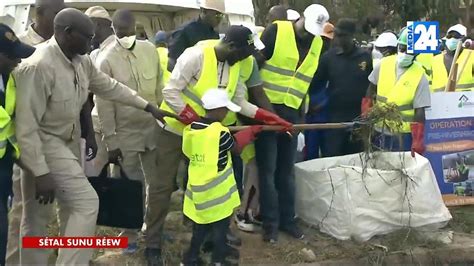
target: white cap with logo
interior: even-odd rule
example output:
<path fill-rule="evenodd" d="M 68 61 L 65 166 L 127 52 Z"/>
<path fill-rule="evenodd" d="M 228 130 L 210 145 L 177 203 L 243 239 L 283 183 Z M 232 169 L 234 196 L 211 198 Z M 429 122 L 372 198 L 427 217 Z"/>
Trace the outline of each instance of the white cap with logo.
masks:
<path fill-rule="evenodd" d="M 225 12 L 225 0 L 199 0 L 199 6 L 204 9 L 208 9 L 217 11 L 224 14 Z"/>
<path fill-rule="evenodd" d="M 227 108 L 231 111 L 234 112 L 239 112 L 241 109 L 241 107 L 233 103 L 229 98 L 227 91 L 223 89 L 209 89 L 209 90 L 205 92 L 201 99 L 202 103 L 204 109 L 209 110 L 226 107 Z"/>
<path fill-rule="evenodd" d="M 467 35 L 467 28 L 461 24 L 457 24 L 455 25 L 450 27 L 447 32 L 448 33 L 452 31 L 458 32 L 460 35 L 465 36 Z"/>
<path fill-rule="evenodd" d="M 324 24 L 329 20 L 329 15 L 327 10 L 324 6 L 317 4 L 312 4 L 306 8 L 303 14 L 304 18 L 305 18 L 305 22 L 304 26 L 306 31 L 307 31 L 315 36 L 320 36 L 323 31 Z"/>
<path fill-rule="evenodd" d="M 100 18 L 112 21 L 112 20 L 108 12 L 104 7 L 100 6 L 92 6 L 85 11 L 85 15 L 86 15 L 90 18 Z"/>

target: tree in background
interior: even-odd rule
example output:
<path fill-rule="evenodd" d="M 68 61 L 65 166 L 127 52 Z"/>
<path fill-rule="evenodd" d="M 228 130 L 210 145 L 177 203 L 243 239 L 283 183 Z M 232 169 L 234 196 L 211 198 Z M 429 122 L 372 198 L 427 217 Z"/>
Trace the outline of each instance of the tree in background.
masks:
<path fill-rule="evenodd" d="M 356 19 L 360 22 L 360 33 L 357 37 L 361 39 L 373 39 L 380 33 L 385 30 L 390 29 L 396 32 L 402 28 L 408 21 L 425 20 L 440 21 L 441 34 L 444 34 L 448 27 L 456 23 L 461 23 L 466 26 L 472 36 L 473 15 L 474 9 L 473 0 L 253 0 L 255 9 L 256 21 L 257 25 L 265 25 L 265 17 L 270 7 L 274 5 L 283 4 L 302 13 L 308 5 L 315 3 L 324 5 L 328 10 L 330 14 L 332 24 L 342 17 L 348 17 Z"/>

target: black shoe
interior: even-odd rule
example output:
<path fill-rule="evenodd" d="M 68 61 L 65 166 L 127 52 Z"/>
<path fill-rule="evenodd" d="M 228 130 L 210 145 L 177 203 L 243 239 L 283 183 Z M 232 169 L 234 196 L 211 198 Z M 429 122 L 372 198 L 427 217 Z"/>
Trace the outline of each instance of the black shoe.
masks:
<path fill-rule="evenodd" d="M 288 234 L 294 238 L 300 240 L 304 238 L 305 236 L 303 232 L 294 224 L 294 225 L 283 227 L 280 228 L 280 230 Z"/>
<path fill-rule="evenodd" d="M 229 229 L 226 235 L 226 240 L 227 244 L 234 246 L 240 247 L 242 244 L 242 242 L 240 238 L 233 234 L 231 230 Z"/>
<path fill-rule="evenodd" d="M 235 260 L 239 260 L 240 258 L 240 251 L 238 249 L 228 245 L 227 244 L 226 255 L 225 257 L 231 259 Z"/>
<path fill-rule="evenodd" d="M 163 264 L 162 256 L 161 253 L 161 249 L 155 248 L 146 248 L 145 251 L 145 257 L 147 261 L 147 265 L 150 266 L 162 266 Z"/>
<path fill-rule="evenodd" d="M 278 230 L 276 230 L 272 228 L 267 227 L 266 229 L 264 226 L 263 235 L 263 240 L 264 242 L 268 242 L 272 244 L 276 243 L 278 240 Z"/>

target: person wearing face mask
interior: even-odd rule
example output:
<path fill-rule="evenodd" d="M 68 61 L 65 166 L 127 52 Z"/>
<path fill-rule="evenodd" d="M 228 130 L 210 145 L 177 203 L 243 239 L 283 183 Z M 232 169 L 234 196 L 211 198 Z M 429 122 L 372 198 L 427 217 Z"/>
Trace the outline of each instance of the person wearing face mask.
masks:
<path fill-rule="evenodd" d="M 156 138 L 159 126 L 151 115 L 141 110 L 122 104 L 106 100 L 100 97 L 96 97 L 97 110 L 104 139 L 108 152 L 110 163 L 120 164 L 122 172 L 130 179 L 142 182 L 144 190 L 143 197 L 144 203 L 146 194 L 145 188 L 150 179 L 158 178 L 156 155 Z M 131 11 L 122 9 L 115 12 L 112 19 L 112 26 L 116 34 L 113 42 L 104 50 L 98 53 L 96 64 L 101 71 L 118 81 L 134 90 L 139 95 L 148 101 L 160 105 L 162 98 L 161 91 L 163 87 L 159 56 L 153 44 L 145 40 L 136 40 L 135 35 L 135 18 Z M 137 230 L 123 230 L 120 235 L 128 237 L 128 247 L 123 253 L 134 253 L 137 249 Z"/>
<path fill-rule="evenodd" d="M 465 39 L 467 30 L 465 26 L 458 24 L 449 28 L 447 32 L 445 45 L 446 49 L 443 53 L 435 56 L 432 63 L 432 75 L 431 73 L 432 82 L 430 88 L 432 92 L 437 92 L 444 91 L 447 83 L 449 73 L 453 60 L 457 45 Z M 458 67 L 458 81 L 456 84 L 456 91 L 471 91 L 474 87 L 474 77 L 473 70 L 474 58 L 469 50 L 462 49 L 457 61 Z M 467 62 L 461 74 L 460 72 L 462 67 L 467 58 Z"/>
<path fill-rule="evenodd" d="M 197 19 L 178 28 L 171 34 L 169 44 L 169 54 L 168 69 L 171 73 L 179 56 L 188 48 L 193 46 L 200 41 L 210 39 L 219 39 L 219 35 L 216 29 L 225 16 L 225 0 L 200 0 L 200 13 Z"/>
<path fill-rule="evenodd" d="M 87 179 L 78 160 L 80 156 L 79 139 L 74 136 L 74 129 L 79 125 L 79 115 L 82 104 L 87 100 L 89 90 L 104 99 L 120 102 L 151 113 L 157 119 L 163 120 L 165 113 L 159 110 L 154 99 L 150 103 L 137 95 L 136 91 L 111 78 L 96 68 L 87 53 L 94 35 L 94 24 L 83 12 L 73 8 L 66 8 L 59 12 L 54 19 L 54 37 L 37 48 L 36 52 L 19 66 L 14 76 L 17 87 L 16 128 L 18 142 L 22 150 L 20 161 L 25 170 L 22 177 L 23 203 L 22 236 L 44 236 L 48 234 L 46 225 L 35 223 L 40 211 L 33 203 L 52 204 L 57 197 L 59 209 L 63 211 L 65 224 L 60 227 L 59 235 L 67 237 L 89 237 L 94 235 L 99 207 L 99 200 L 96 192 Z M 85 265 L 89 263 L 93 253 L 93 249 L 59 249 L 56 263 L 60 265 Z M 48 265 L 48 256 L 44 257 L 40 249 L 20 249 L 20 265 Z M 153 48 L 153 54 L 157 54 Z"/>
<path fill-rule="evenodd" d="M 425 149 L 424 144 L 424 131 L 425 109 L 431 105 L 429 85 L 424 69 L 416 60 L 416 55 L 407 53 L 407 34 L 408 30 L 405 27 L 400 34 L 398 41 L 398 54 L 384 57 L 379 64 L 375 66 L 369 77 L 370 84 L 368 88 L 367 95 L 363 100 L 362 105 L 362 116 L 367 115 L 375 98 L 376 104 L 382 105 L 388 103 L 393 103 L 397 105 L 402 116 L 403 122 L 400 132 L 394 132 L 387 129 L 380 125 L 376 125 L 376 129 L 381 134 L 375 139 L 375 144 L 384 150 L 399 151 L 411 151 L 413 157 L 415 152 L 422 155 Z"/>
<path fill-rule="evenodd" d="M 307 7 L 301 17 L 296 22 L 284 21 L 276 21 L 267 27 L 262 34 L 262 40 L 266 48 L 256 56 L 259 66 L 265 92 L 277 114 L 292 123 L 304 122 L 306 110 L 306 101 L 310 84 L 318 66 L 318 62 L 323 44 L 321 37 L 324 25 L 330 18 L 325 6 L 314 4 Z M 294 168 L 297 146 L 297 138 L 281 132 L 262 132 L 255 143 L 256 157 L 259 170 L 260 200 L 261 212 L 263 220 L 263 241 L 274 243 L 278 240 L 279 229 L 297 239 L 301 239 L 305 236 L 297 226 L 295 220 L 295 201 Z"/>
<path fill-rule="evenodd" d="M 318 70 L 315 75 L 316 80 L 329 82 L 327 91 L 328 97 L 327 110 L 329 122 L 344 122 L 351 121 L 360 115 L 360 102 L 365 95 L 368 84 L 367 78 L 372 70 L 372 61 L 371 54 L 366 50 L 355 45 L 354 40 L 357 25 L 355 20 L 346 18 L 341 18 L 336 25 L 333 46 L 329 51 L 322 56 L 319 65 Z M 324 157 L 340 156 L 344 155 L 357 153 L 362 150 L 362 146 L 360 142 L 351 137 L 351 132 L 344 129 L 332 129 L 326 131 L 323 139 L 325 148 L 321 151 Z"/>
<path fill-rule="evenodd" d="M 372 51 L 373 66 L 374 66 L 379 63 L 382 58 L 388 56 L 393 55 L 397 53 L 397 50 L 398 38 L 395 33 L 389 31 L 383 33 L 378 37 L 374 43 L 374 47 Z"/>
<path fill-rule="evenodd" d="M 216 44 L 204 45 L 198 45 L 188 48 L 178 59 L 169 81 L 163 90 L 163 102 L 160 108 L 179 115 L 181 122 L 175 119 L 167 119 L 163 128 L 159 130 L 157 147 L 158 153 L 158 166 L 159 178 L 149 185 L 150 196 L 148 200 L 147 212 L 146 216 L 150 223 L 147 225 L 146 242 L 148 262 L 161 261 L 161 237 L 164 221 L 168 211 L 171 193 L 175 190 L 175 179 L 180 161 L 183 157 L 181 149 L 183 129 L 186 125 L 199 120 L 205 113 L 200 99 L 207 90 L 218 87 L 226 91 L 233 102 L 242 107 L 240 114 L 268 124 L 282 125 L 288 129 L 292 125 L 275 114 L 259 108 L 246 100 L 245 96 L 247 89 L 240 79 L 240 61 L 252 55 L 256 49 L 262 49 L 262 44 L 259 38 L 247 27 L 234 25 L 229 27 L 225 34 L 225 37 Z M 236 120 L 236 113 L 230 112 L 224 121 L 224 125 L 232 125 Z"/>

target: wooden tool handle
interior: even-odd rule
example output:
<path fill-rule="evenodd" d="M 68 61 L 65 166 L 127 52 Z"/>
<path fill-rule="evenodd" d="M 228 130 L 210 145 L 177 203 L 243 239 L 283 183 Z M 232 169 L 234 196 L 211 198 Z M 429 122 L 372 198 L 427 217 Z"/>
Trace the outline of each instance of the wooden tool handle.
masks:
<path fill-rule="evenodd" d="M 351 127 L 355 124 L 353 122 L 349 122 L 347 123 L 331 123 L 309 124 L 295 124 L 293 125 L 293 129 L 298 130 L 307 130 L 328 129 L 341 129 Z M 275 125 L 263 125 L 263 131 L 279 131 L 283 129 L 285 129 L 281 126 Z M 240 131 L 248 128 L 252 126 L 232 126 L 228 127 L 231 132 Z"/>
<path fill-rule="evenodd" d="M 462 44 L 463 43 L 459 42 L 456 49 L 455 53 L 450 70 L 447 83 L 445 89 L 446 93 L 448 91 L 454 91 L 456 86 L 457 74 L 457 67 L 458 69 L 457 60 L 458 58 L 461 50 L 462 48 Z"/>

